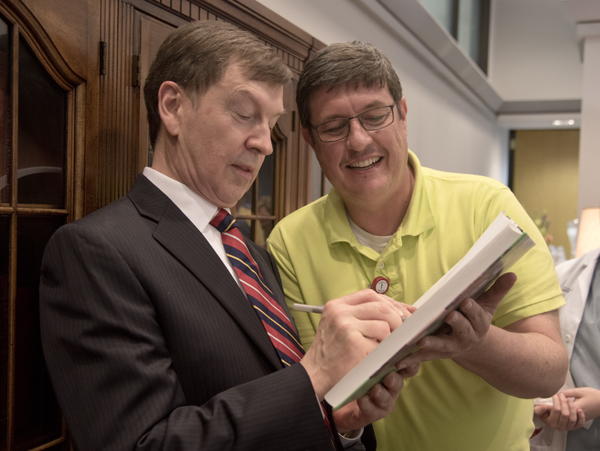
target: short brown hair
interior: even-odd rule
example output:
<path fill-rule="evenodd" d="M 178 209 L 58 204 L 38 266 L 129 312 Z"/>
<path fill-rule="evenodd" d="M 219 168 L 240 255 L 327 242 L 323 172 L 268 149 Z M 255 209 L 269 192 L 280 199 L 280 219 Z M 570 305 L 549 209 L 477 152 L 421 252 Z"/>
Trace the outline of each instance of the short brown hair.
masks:
<path fill-rule="evenodd" d="M 402 87 L 398 76 L 387 57 L 378 49 L 372 45 L 358 41 L 343 43 L 333 43 L 315 54 L 306 64 L 300 76 L 296 92 L 296 99 L 301 123 L 304 128 L 311 128 L 310 95 L 317 89 L 325 86 L 332 90 L 338 88 L 357 88 L 362 85 L 368 88 L 375 86 L 387 87 L 395 103 L 399 103 L 402 97 Z"/>
<path fill-rule="evenodd" d="M 161 121 L 158 109 L 158 91 L 163 82 L 171 81 L 176 83 L 189 93 L 200 97 L 213 85 L 218 82 L 227 66 L 234 61 L 239 62 L 248 78 L 255 81 L 267 82 L 273 85 L 282 85 L 291 80 L 291 72 L 281 58 L 275 51 L 249 32 L 241 30 L 233 25 L 222 21 L 196 21 L 182 26 L 172 32 L 162 44 L 151 66 L 144 87 L 144 97 L 147 109 L 151 146 L 155 145 L 161 125 Z"/>

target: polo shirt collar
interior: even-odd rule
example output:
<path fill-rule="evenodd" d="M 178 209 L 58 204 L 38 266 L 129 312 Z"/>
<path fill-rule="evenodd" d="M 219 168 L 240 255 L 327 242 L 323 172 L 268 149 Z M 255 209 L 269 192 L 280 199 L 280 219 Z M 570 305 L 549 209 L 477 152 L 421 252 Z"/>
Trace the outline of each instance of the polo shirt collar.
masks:
<path fill-rule="evenodd" d="M 398 236 L 417 236 L 436 226 L 436 220 L 432 208 L 423 169 L 416 155 L 409 150 L 408 161 L 409 165 L 413 168 L 415 176 L 415 183 L 409 207 L 395 237 Z"/>

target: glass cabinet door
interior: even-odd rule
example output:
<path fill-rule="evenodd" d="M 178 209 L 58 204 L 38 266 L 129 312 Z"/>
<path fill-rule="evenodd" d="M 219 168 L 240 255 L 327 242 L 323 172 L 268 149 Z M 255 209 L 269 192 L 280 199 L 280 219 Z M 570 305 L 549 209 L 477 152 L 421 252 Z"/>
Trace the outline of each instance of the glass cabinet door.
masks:
<path fill-rule="evenodd" d="M 68 105 L 69 93 L 59 86 L 49 74 L 20 32 L 19 27 L 0 15 L 0 450 L 67 449 L 66 430 L 49 378 L 43 358 L 39 328 L 39 281 L 43 251 L 50 237 L 56 229 L 65 223 L 69 212 L 66 191 L 68 136 Z"/>

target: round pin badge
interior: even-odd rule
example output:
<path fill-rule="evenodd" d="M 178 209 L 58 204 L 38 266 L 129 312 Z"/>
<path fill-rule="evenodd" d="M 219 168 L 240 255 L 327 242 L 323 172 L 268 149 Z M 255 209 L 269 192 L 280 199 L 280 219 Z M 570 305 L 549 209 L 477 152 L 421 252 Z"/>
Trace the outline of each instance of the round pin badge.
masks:
<path fill-rule="evenodd" d="M 371 287 L 374 290 L 378 293 L 383 294 L 388 290 L 389 286 L 389 282 L 385 277 L 381 276 L 379 276 L 373 280 Z"/>

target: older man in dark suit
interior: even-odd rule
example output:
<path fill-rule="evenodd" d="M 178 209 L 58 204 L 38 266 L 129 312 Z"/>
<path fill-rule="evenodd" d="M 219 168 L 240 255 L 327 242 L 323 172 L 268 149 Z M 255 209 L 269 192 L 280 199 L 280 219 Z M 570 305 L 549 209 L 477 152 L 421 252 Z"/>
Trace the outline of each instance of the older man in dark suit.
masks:
<path fill-rule="evenodd" d="M 44 258 L 41 283 L 41 326 L 44 351 L 53 386 L 78 450 L 329 450 L 343 446 L 338 434 L 349 435 L 390 412 L 406 377 L 417 372 L 414 367 L 389 376 L 368 395 L 327 417 L 321 402 L 326 392 L 409 313 L 369 289 L 328 303 L 316 339 L 306 356 L 300 348 L 280 287 L 279 275 L 270 254 L 238 236 L 227 212 L 251 186 L 266 155 L 272 152 L 270 131 L 283 111 L 283 87 L 291 75 L 278 55 L 249 34 L 222 22 L 199 22 L 179 28 L 164 42 L 151 68 L 144 90 L 155 158 L 151 169 L 147 167 L 126 196 L 101 210 L 60 229 L 49 242 Z M 255 290 L 262 306 L 250 301 L 250 290 Z M 361 446 L 349 439 L 344 445 Z M 237 266 L 252 268 L 245 274 Z"/>

